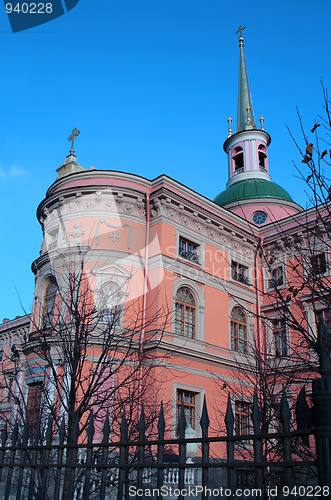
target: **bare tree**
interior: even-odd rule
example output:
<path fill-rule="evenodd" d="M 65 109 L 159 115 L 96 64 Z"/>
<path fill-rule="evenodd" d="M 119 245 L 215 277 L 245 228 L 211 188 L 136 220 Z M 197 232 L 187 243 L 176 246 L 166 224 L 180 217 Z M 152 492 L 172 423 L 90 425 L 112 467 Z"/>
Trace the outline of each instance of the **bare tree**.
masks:
<path fill-rule="evenodd" d="M 2 415 L 9 423 L 29 421 L 30 435 L 51 417 L 58 431 L 64 421 L 67 445 L 86 439 L 87 427 L 92 417 L 96 431 L 96 438 L 101 440 L 103 423 L 109 418 L 112 437 L 120 435 L 120 425 L 124 408 L 128 427 L 128 438 L 134 440 L 138 435 L 137 426 L 142 406 L 144 406 L 147 435 L 152 435 L 155 430 L 156 416 L 160 401 L 160 381 L 165 379 L 165 353 L 160 354 L 159 348 L 163 333 L 168 321 L 167 308 L 157 309 L 154 303 L 143 310 L 141 296 L 129 303 L 125 302 L 125 289 L 112 289 L 92 290 L 88 267 L 89 247 L 72 247 L 57 254 L 53 262 L 55 279 L 50 277 L 42 306 L 31 314 L 31 332 L 22 345 L 15 347 L 10 357 L 4 360 L 4 373 L 12 373 L 11 378 L 3 377 L 4 396 L 13 401 L 12 413 Z M 79 473 L 74 479 L 68 468 L 63 487 L 63 498 L 69 498 L 69 494 L 79 479 Z M 24 393 L 23 379 L 28 366 L 34 369 L 36 382 L 30 385 L 31 391 L 28 396 Z M 66 459 L 69 463 L 72 458 L 68 452 Z"/>

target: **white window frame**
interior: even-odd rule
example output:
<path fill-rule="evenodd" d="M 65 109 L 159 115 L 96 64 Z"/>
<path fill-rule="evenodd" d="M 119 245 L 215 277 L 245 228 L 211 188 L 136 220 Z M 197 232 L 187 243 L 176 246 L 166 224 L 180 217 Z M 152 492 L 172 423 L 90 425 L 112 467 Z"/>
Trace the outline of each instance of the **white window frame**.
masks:
<path fill-rule="evenodd" d="M 173 290 L 173 303 L 172 326 L 172 330 L 173 334 L 176 338 L 183 339 L 187 342 L 201 341 L 205 341 L 205 308 L 204 289 L 202 292 L 196 284 L 188 279 L 184 278 L 180 278 L 174 281 Z M 194 338 L 185 337 L 181 335 L 176 334 L 175 322 L 175 312 L 176 296 L 178 289 L 184 287 L 189 289 L 193 295 L 196 302 L 196 307 L 195 330 L 195 334 Z"/>
<path fill-rule="evenodd" d="M 194 430 L 196 431 L 198 435 L 201 435 L 200 419 L 201 417 L 204 397 L 205 395 L 205 388 L 200 387 L 191 385 L 174 382 L 173 385 L 173 391 L 172 398 L 173 402 L 172 417 L 172 434 L 175 438 L 177 435 L 177 391 L 181 390 L 189 392 L 196 393 L 196 409 L 195 422 L 196 426 Z"/>
<path fill-rule="evenodd" d="M 205 268 L 205 243 L 200 240 L 196 239 L 196 234 L 182 228 L 180 230 L 176 230 L 176 258 L 188 264 L 201 268 Z M 199 259 L 198 263 L 190 260 L 180 255 L 179 250 L 179 242 L 180 238 L 187 240 L 197 247 L 197 254 Z"/>

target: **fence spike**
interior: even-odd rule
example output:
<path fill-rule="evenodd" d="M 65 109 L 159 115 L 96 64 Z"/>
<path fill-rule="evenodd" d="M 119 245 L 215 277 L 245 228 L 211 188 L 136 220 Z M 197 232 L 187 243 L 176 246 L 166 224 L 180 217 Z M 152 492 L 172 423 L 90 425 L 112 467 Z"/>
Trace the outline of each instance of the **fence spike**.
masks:
<path fill-rule="evenodd" d="M 74 431 L 73 435 L 75 442 L 76 443 L 77 443 L 80 431 L 79 426 L 79 417 L 77 412 L 76 417 Z"/>
<path fill-rule="evenodd" d="M 39 442 L 41 435 L 41 419 L 39 415 L 38 419 L 34 434 L 33 435 L 33 443 L 36 444 Z"/>
<path fill-rule="evenodd" d="M 110 429 L 109 416 L 109 412 L 107 408 L 107 411 L 106 416 L 103 428 L 103 442 L 106 443 L 107 443 L 109 439 Z"/>
<path fill-rule="evenodd" d="M 146 427 L 145 423 L 144 406 L 142 403 L 140 417 L 138 424 L 139 438 L 140 440 L 144 440 Z"/>
<path fill-rule="evenodd" d="M 65 417 L 63 416 L 60 427 L 59 432 L 59 440 L 60 444 L 63 444 L 65 436 Z"/>
<path fill-rule="evenodd" d="M 29 436 L 29 426 L 28 419 L 26 419 L 24 426 L 22 439 L 25 444 L 28 440 Z"/>
<path fill-rule="evenodd" d="M 280 415 L 280 419 L 282 426 L 284 432 L 289 432 L 290 428 L 290 422 L 291 414 L 286 394 L 285 389 L 283 386 L 282 393 L 281 406 Z"/>
<path fill-rule="evenodd" d="M 126 419 L 125 408 L 124 406 L 123 411 L 122 419 L 120 427 L 121 441 L 125 441 L 127 437 L 128 431 L 128 427 Z"/>
<path fill-rule="evenodd" d="M 306 395 L 305 387 L 304 385 L 299 393 L 296 403 L 295 410 L 296 421 L 297 425 L 297 430 L 301 430 L 310 429 L 312 426 L 312 411 L 307 402 Z M 310 447 L 309 442 L 309 436 L 304 434 L 301 438 L 304 444 L 308 447 Z"/>
<path fill-rule="evenodd" d="M 178 424 L 179 436 L 181 439 L 185 438 L 185 430 L 187 426 L 185 415 L 185 411 L 184 402 L 182 398 L 180 413 Z"/>
<path fill-rule="evenodd" d="M 232 408 L 231 399 L 230 393 L 228 393 L 227 408 L 225 418 L 225 423 L 227 431 L 227 435 L 229 436 L 233 436 L 234 428 L 234 416 Z"/>
<path fill-rule="evenodd" d="M 48 419 L 48 422 L 46 434 L 46 443 L 48 446 L 50 445 L 52 441 L 53 429 L 53 418 L 51 414 Z"/>
<path fill-rule="evenodd" d="M 202 433 L 203 437 L 208 436 L 208 429 L 210 424 L 210 420 L 208 414 L 206 399 L 206 397 L 204 394 L 203 406 L 202 413 L 200 421 L 200 427 L 201 425 Z"/>
<path fill-rule="evenodd" d="M 160 410 L 158 422 L 157 426 L 158 430 L 158 436 L 160 440 L 164 439 L 165 427 L 165 423 L 163 405 L 163 401 L 161 401 L 161 405 Z"/>
<path fill-rule="evenodd" d="M 18 422 L 16 421 L 14 425 L 11 437 L 12 445 L 15 445 L 18 437 Z"/>
<path fill-rule="evenodd" d="M 94 426 L 93 410 L 91 408 L 90 414 L 89 423 L 87 431 L 88 443 L 91 444 L 93 440 L 93 436 L 95 431 Z"/>
<path fill-rule="evenodd" d="M 1 433 L 1 439 L 2 447 L 4 447 L 8 437 L 8 429 L 7 422 L 6 422 L 4 427 Z"/>
<path fill-rule="evenodd" d="M 254 390 L 253 405 L 252 414 L 251 416 L 254 428 L 254 433 L 260 433 L 261 429 L 262 417 L 259 405 L 258 397 L 256 389 Z"/>

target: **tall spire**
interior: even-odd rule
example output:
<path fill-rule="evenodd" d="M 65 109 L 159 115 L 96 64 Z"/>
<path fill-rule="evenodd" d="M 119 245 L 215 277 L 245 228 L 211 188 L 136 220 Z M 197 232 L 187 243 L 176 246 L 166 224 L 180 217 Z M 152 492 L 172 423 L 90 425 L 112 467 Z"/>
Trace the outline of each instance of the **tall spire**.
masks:
<path fill-rule="evenodd" d="M 239 34 L 239 46 L 240 50 L 239 67 L 238 103 L 237 128 L 237 132 L 248 130 L 257 129 L 256 125 L 255 120 L 251 95 L 250 90 L 245 59 L 244 52 L 244 48 L 242 33 L 245 27 L 240 25 L 236 33 Z"/>

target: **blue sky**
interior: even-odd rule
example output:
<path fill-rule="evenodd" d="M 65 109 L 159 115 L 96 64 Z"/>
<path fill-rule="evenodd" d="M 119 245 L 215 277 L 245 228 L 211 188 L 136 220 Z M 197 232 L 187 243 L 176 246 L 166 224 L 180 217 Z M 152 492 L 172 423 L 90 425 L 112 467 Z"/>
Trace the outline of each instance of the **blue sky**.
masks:
<path fill-rule="evenodd" d="M 244 24 L 245 52 L 256 120 L 263 114 L 265 129 L 273 139 L 268 153 L 272 179 L 287 189 L 298 203 L 305 205 L 304 185 L 295 178 L 296 174 L 292 161 L 300 159 L 285 127 L 285 122 L 300 140 L 296 111 L 298 105 L 309 130 L 322 109 L 321 77 L 331 89 L 330 43 L 329 36 L 330 3 L 320 0 L 263 1 L 183 0 L 80 0 L 79 4 L 66 15 L 40 27 L 12 34 L 4 6 L 0 5 L 1 76 L 0 81 L 1 144 L 0 171 L 2 230 L 2 270 L 0 323 L 4 317 L 12 318 L 23 313 L 16 289 L 26 310 L 31 307 L 34 287 L 31 263 L 39 254 L 42 232 L 35 214 L 37 206 L 56 177 L 55 170 L 64 160 L 69 150 L 68 136 L 75 125 L 82 132 L 74 145 L 78 160 L 85 167 L 128 171 L 151 179 L 164 173 L 212 199 L 224 188 L 227 178 L 227 161 L 222 146 L 227 136 L 227 117 L 236 119 L 238 64 L 238 44 L 235 32 L 240 24 Z"/>

